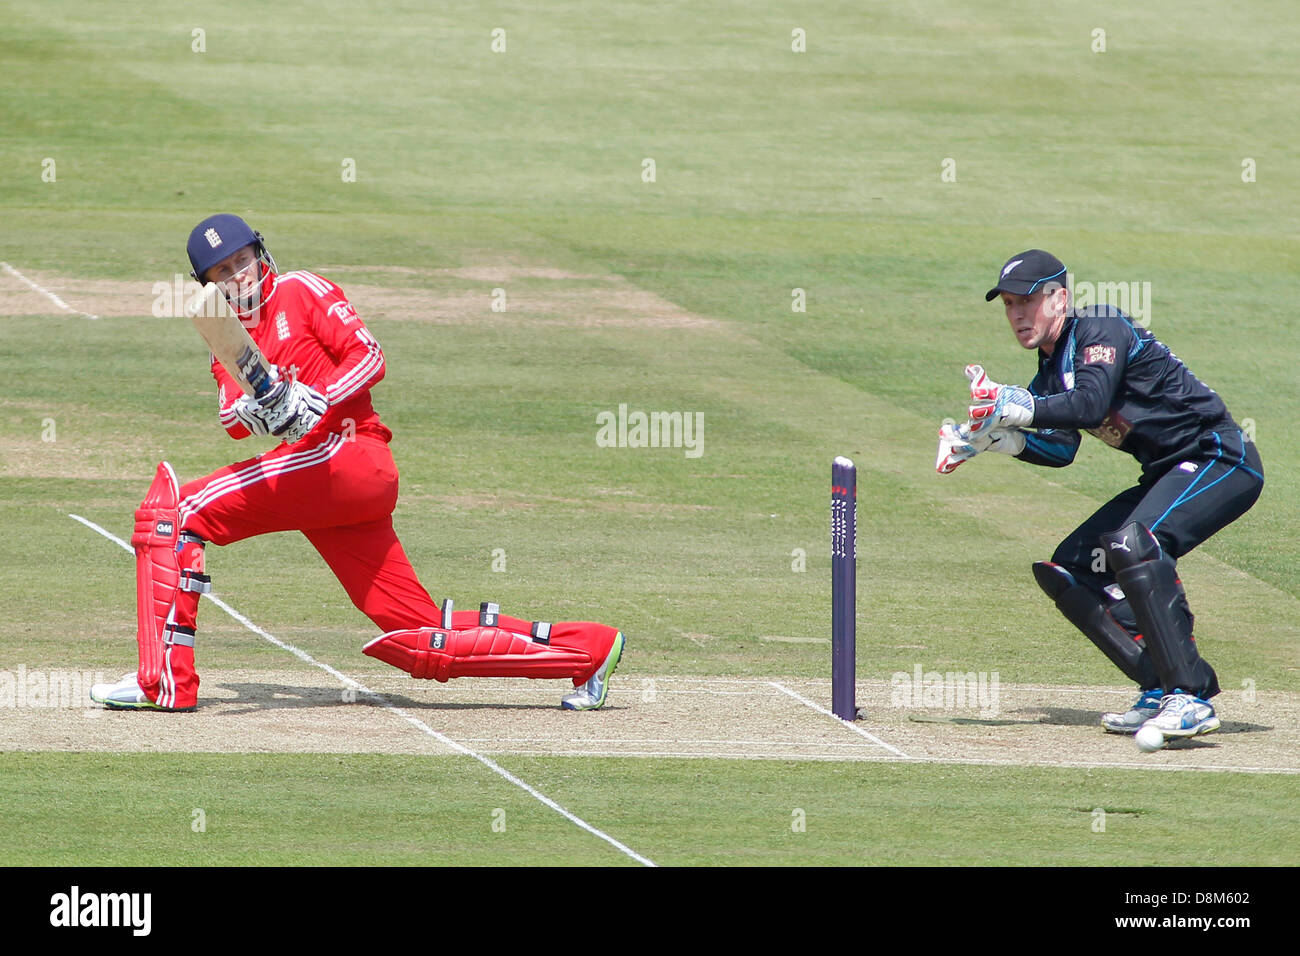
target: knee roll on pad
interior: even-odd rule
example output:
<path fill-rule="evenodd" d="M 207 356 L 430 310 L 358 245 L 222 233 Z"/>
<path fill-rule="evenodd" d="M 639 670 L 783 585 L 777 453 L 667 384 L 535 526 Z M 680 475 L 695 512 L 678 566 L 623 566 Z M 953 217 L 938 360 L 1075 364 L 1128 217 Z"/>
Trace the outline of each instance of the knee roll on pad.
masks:
<path fill-rule="evenodd" d="M 1037 561 L 1031 566 L 1036 581 L 1049 598 L 1055 601 L 1068 589 L 1075 587 L 1077 583 L 1073 576 L 1067 569 L 1056 563 L 1047 561 Z"/>
<path fill-rule="evenodd" d="M 1117 574 L 1120 570 L 1164 557 L 1163 550 L 1152 533 L 1141 522 L 1132 522 L 1115 532 L 1104 533 L 1100 537 L 1100 543 L 1105 553 L 1108 566 Z"/>

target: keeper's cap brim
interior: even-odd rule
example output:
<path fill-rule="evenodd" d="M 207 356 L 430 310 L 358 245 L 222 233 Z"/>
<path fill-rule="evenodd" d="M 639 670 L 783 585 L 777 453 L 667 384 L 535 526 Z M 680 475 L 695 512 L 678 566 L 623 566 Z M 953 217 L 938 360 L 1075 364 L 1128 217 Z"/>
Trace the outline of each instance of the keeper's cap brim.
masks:
<path fill-rule="evenodd" d="M 1066 285 L 1066 266 L 1053 255 L 1042 250 L 1031 249 L 1012 257 L 1005 263 L 1000 272 L 998 283 L 986 293 L 986 301 L 991 301 L 1004 292 L 1016 295 L 1028 295 L 1040 291 L 1053 282 L 1057 287 Z"/>

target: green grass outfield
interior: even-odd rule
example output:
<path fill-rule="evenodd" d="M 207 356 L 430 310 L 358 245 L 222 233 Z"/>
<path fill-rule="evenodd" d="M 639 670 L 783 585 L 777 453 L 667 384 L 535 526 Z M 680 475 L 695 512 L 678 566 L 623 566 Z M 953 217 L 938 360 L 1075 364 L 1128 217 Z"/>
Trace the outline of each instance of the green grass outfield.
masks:
<path fill-rule="evenodd" d="M 1170 815 L 1165 787 L 1153 787 L 1143 772 L 796 762 L 611 759 L 598 762 L 602 786 L 592 779 L 591 760 L 509 758 L 502 765 L 662 866 L 705 865 L 1166 865 L 1186 854 L 1187 832 L 1196 832 L 1196 865 L 1291 865 L 1297 835 L 1290 778 L 1212 774 L 1196 781 L 1197 800 Z M 7 864 L 149 866 L 162 858 L 179 865 L 620 865 L 634 862 L 466 759 L 328 755 L 204 755 L 0 754 L 0 798 L 19 809 L 4 821 Z M 23 789 L 36 784 L 48 795 L 39 808 L 22 801 Z"/>
<path fill-rule="evenodd" d="M 374 401 L 391 428 L 404 487 L 396 527 L 430 591 L 558 618 L 586 616 L 623 626 L 632 641 L 619 680 L 655 675 L 826 677 L 826 646 L 760 637 L 824 638 L 829 624 L 827 471 L 836 453 L 860 462 L 860 677 L 913 668 L 998 671 L 1006 682 L 1114 686 L 1119 677 L 1044 601 L 1027 569 L 1096 506 L 1136 478 L 1136 465 L 1089 438 L 1068 470 L 981 460 L 944 479 L 932 473 L 937 423 L 964 408 L 964 364 L 979 360 L 996 380 L 1026 381 L 1034 367 L 983 293 L 1007 255 L 1033 245 L 1055 250 L 1081 280 L 1151 283 L 1151 328 L 1254 429 L 1269 481 L 1257 508 L 1182 563 L 1203 646 L 1228 689 L 1298 690 L 1300 492 L 1293 304 L 1300 296 L 1300 162 L 1293 141 L 1300 33 L 1289 2 L 1250 2 L 1222 12 L 1182 4 L 862 3 L 416 4 L 225 5 L 218 16 L 176 2 L 131 7 L 0 0 L 0 261 L 42 278 L 137 283 L 140 296 L 183 271 L 187 230 L 212 211 L 240 212 L 263 232 L 280 265 L 435 297 L 481 296 L 482 323 L 366 317 L 390 360 Z M 1167 863 L 1196 831 L 1199 863 L 1281 863 L 1279 848 L 1293 843 L 1297 777 L 856 764 L 502 757 L 503 765 L 657 863 Z M 0 668 L 126 670 L 133 656 L 130 559 L 66 517 L 74 511 L 122 535 L 160 457 L 189 479 L 253 452 L 220 433 L 201 345 L 180 319 L 14 313 L 0 305 Z M 131 802 L 146 800 L 159 826 L 188 833 L 190 809 L 210 803 L 209 831 L 193 842 L 194 863 L 552 863 L 623 859 L 476 764 L 455 758 L 9 754 L 1 755 L 0 863 L 95 863 L 141 828 Z M 277 535 L 208 552 L 217 591 L 253 620 L 335 666 L 366 670 L 357 647 L 374 634 L 303 539 Z M 524 319 L 513 325 L 489 311 L 495 282 L 442 273 L 495 261 L 623 280 L 705 321 L 697 326 L 579 322 L 604 280 L 514 278 L 504 284 Z M 596 414 L 619 406 L 703 413 L 704 454 L 596 447 Z M 200 668 L 278 667 L 285 653 L 246 635 L 202 644 Z M 373 821 L 400 819 L 433 800 L 448 809 L 435 831 L 397 835 Z M 1198 798 L 1172 816 L 1157 797 L 1171 781 Z M 1088 809 L 1133 809 L 1093 835 Z M 506 834 L 488 829 L 494 808 L 507 810 Z M 807 809 L 807 833 L 790 830 L 795 807 Z M 505 29 L 506 52 L 492 53 L 492 29 Z M 804 289 L 808 311 L 792 312 L 792 289 Z M 806 30 L 806 53 L 791 52 L 794 29 Z M 205 605 L 204 627 L 226 624 Z"/>

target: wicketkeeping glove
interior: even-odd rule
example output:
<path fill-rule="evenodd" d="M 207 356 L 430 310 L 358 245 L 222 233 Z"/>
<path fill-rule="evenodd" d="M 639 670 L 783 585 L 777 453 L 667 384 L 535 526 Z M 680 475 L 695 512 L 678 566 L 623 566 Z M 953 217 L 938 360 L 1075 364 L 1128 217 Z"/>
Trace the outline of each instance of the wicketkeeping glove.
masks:
<path fill-rule="evenodd" d="M 1028 389 L 1019 386 L 1001 385 L 990 380 L 980 365 L 968 365 L 964 371 L 969 380 L 972 403 L 969 407 L 969 429 L 971 438 L 984 436 L 996 429 L 1014 429 L 1032 424 L 1034 415 L 1034 400 Z"/>
<path fill-rule="evenodd" d="M 950 474 L 961 464 L 983 451 L 993 451 L 1014 456 L 1023 451 L 1026 443 L 1025 434 L 1015 429 L 996 429 L 982 436 L 972 437 L 968 422 L 957 425 L 945 423 L 940 429 L 936 471 L 940 474 Z"/>
<path fill-rule="evenodd" d="M 305 437 L 315 426 L 328 409 L 328 402 L 323 395 L 298 380 L 287 382 L 281 378 L 267 394 L 257 401 L 262 416 L 269 432 L 287 443 L 293 443 Z"/>

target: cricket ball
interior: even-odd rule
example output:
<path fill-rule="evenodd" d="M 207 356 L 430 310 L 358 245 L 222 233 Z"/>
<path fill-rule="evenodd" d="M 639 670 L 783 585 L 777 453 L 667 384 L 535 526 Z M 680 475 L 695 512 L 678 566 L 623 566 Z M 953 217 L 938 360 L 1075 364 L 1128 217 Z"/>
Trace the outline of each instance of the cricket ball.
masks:
<path fill-rule="evenodd" d="M 1138 749 L 1144 752 L 1154 752 L 1164 748 L 1165 740 L 1161 730 L 1157 727 L 1147 724 L 1140 728 L 1134 738 Z"/>

